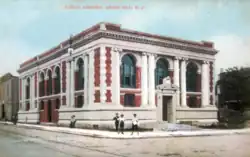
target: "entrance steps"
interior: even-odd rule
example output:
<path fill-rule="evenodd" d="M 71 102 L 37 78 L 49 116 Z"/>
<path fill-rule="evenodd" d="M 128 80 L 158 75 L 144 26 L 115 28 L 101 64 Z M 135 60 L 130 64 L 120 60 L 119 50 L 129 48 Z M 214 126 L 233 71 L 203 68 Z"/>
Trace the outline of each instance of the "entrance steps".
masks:
<path fill-rule="evenodd" d="M 193 126 L 185 124 L 179 124 L 164 122 L 157 122 L 156 127 L 153 129 L 156 131 L 189 131 L 200 130 L 200 128 Z"/>

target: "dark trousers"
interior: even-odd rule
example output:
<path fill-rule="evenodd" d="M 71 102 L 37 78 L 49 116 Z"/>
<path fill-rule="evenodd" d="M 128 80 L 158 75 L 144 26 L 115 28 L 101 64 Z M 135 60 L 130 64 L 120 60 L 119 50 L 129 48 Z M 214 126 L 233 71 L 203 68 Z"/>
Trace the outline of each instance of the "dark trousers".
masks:
<path fill-rule="evenodd" d="M 124 122 L 120 122 L 120 131 L 123 135 L 124 129 Z"/>
<path fill-rule="evenodd" d="M 137 131 L 139 135 L 138 129 L 138 125 L 136 125 L 132 124 L 132 135 L 133 133 L 133 132 Z"/>
<path fill-rule="evenodd" d="M 120 122 L 115 122 L 115 127 L 117 132 L 118 131 L 119 123 Z"/>

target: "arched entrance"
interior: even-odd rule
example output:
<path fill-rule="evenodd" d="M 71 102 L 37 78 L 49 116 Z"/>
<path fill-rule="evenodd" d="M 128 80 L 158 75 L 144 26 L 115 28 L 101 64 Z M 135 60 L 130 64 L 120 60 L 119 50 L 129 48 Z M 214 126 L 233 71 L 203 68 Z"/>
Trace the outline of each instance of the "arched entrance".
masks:
<path fill-rule="evenodd" d="M 48 112 L 47 113 L 48 117 L 46 118 L 48 118 L 48 122 L 52 122 L 52 107 L 51 100 L 48 100 Z"/>

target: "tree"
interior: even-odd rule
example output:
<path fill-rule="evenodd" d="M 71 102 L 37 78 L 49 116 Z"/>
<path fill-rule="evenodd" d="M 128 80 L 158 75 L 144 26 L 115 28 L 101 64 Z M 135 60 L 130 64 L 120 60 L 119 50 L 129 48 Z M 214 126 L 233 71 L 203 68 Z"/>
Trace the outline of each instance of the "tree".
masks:
<path fill-rule="evenodd" d="M 219 75 L 221 75 L 220 79 L 217 83 L 217 85 L 219 85 L 223 93 L 227 93 L 224 95 L 226 100 L 235 100 L 237 101 L 239 106 L 238 106 L 241 111 L 244 111 L 244 109 L 250 106 L 250 99 L 249 95 L 250 91 L 250 68 L 244 68 L 232 67 L 234 68 L 229 68 L 223 73 Z"/>

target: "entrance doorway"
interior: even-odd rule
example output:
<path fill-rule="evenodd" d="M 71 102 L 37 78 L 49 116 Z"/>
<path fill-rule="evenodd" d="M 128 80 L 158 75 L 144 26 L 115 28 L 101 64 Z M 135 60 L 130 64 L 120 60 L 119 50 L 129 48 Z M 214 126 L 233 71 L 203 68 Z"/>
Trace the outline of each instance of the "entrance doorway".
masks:
<path fill-rule="evenodd" d="M 48 122 L 52 122 L 52 107 L 51 100 L 48 100 Z"/>
<path fill-rule="evenodd" d="M 2 117 L 0 118 L 4 119 L 5 117 L 5 108 L 3 103 L 2 106 Z"/>
<path fill-rule="evenodd" d="M 170 96 L 163 96 L 162 102 L 163 100 L 162 105 L 162 119 L 163 121 L 167 121 L 171 120 L 168 118 L 169 112 L 170 110 L 171 112 L 171 107 L 170 109 L 171 105 L 171 101 L 172 97 Z"/>

